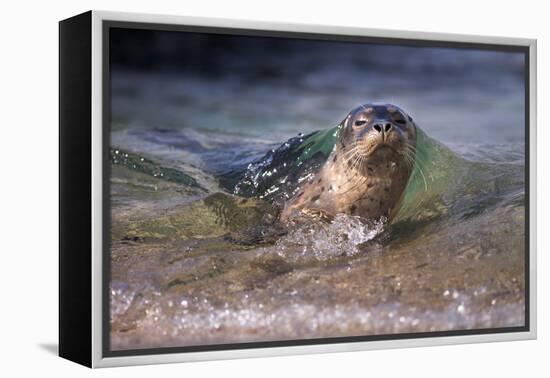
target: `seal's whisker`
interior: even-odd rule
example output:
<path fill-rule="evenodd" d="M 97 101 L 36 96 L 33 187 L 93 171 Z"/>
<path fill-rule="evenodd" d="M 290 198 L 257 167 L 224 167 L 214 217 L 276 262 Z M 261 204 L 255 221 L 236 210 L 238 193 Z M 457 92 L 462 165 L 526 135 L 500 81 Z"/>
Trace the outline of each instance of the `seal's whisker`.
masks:
<path fill-rule="evenodd" d="M 363 157 L 361 156 L 359 156 L 355 163 L 353 167 L 354 170 L 356 170 L 361 166 L 363 159 Z"/>
<path fill-rule="evenodd" d="M 343 160 L 346 164 L 355 159 L 359 156 L 360 156 L 360 151 L 354 151 L 354 153 L 349 155 L 350 156 L 344 156 Z"/>
<path fill-rule="evenodd" d="M 419 163 L 424 164 L 425 167 L 426 165 L 424 159 L 424 157 L 417 153 L 417 149 L 416 146 L 408 144 L 405 145 L 408 150 L 412 151 L 415 161 L 416 159 Z"/>
<path fill-rule="evenodd" d="M 423 179 L 425 188 L 425 191 L 428 191 L 428 187 L 426 179 L 422 169 L 419 164 L 418 167 L 418 168 L 421 175 Z"/>
<path fill-rule="evenodd" d="M 407 156 L 408 160 L 411 161 L 411 168 L 414 169 L 414 166 L 417 166 L 419 172 L 423 179 L 426 192 L 428 188 L 426 177 L 424 173 L 424 169 L 426 165 L 423 159 L 420 155 L 416 153 L 416 147 L 406 143 L 405 147 L 406 147 L 404 152 Z"/>
<path fill-rule="evenodd" d="M 343 162 L 347 164 L 348 163 L 354 160 L 358 155 L 358 153 L 354 154 L 350 156 L 343 159 Z"/>
<path fill-rule="evenodd" d="M 344 150 L 344 154 L 347 153 L 349 153 L 355 150 L 356 150 L 357 147 L 355 141 L 354 143 L 350 143 L 349 147 L 348 147 Z"/>
<path fill-rule="evenodd" d="M 411 154 L 413 154 L 413 150 L 411 149 L 405 149 L 403 156 L 404 156 L 406 161 L 409 163 L 411 171 L 412 170 L 414 170 L 415 166 L 418 170 L 418 171 L 422 178 L 424 183 L 425 191 L 428 191 L 428 186 L 426 178 L 424 172 L 422 168 L 422 164 L 418 158 L 419 157 Z M 415 148 L 414 152 L 416 152 Z"/>
<path fill-rule="evenodd" d="M 426 165 L 424 161 L 423 162 L 423 158 L 421 155 L 417 154 L 417 151 L 415 146 L 408 144 L 406 145 L 405 146 L 406 150 L 411 152 L 414 158 L 418 163 Z"/>
<path fill-rule="evenodd" d="M 401 154 L 414 164 L 416 159 L 416 147 L 409 144 L 405 144 L 404 147 L 404 149 Z M 413 168 L 413 166 L 410 167 Z"/>
<path fill-rule="evenodd" d="M 355 152 L 348 154 L 343 155 L 341 159 L 344 163 L 346 163 L 354 158 L 358 153 L 358 151 L 355 151 Z"/>
<path fill-rule="evenodd" d="M 359 148 L 355 146 L 349 149 L 350 150 L 345 151 L 343 155 L 344 157 L 348 157 L 354 154 L 359 152 Z"/>
<path fill-rule="evenodd" d="M 354 165 L 353 168 L 354 169 L 361 167 L 367 158 L 366 152 L 365 154 L 364 151 L 360 151 L 362 152 L 357 160 Z"/>
<path fill-rule="evenodd" d="M 350 156 L 360 152 L 358 146 L 354 143 L 350 148 L 343 152 L 343 157 L 346 158 Z"/>
<path fill-rule="evenodd" d="M 366 183 L 366 181 L 370 178 L 367 176 L 359 175 L 355 175 L 346 182 L 348 185 L 351 181 L 351 186 L 344 192 L 342 193 L 337 193 L 340 195 L 346 194 L 360 186 Z M 368 158 L 364 155 L 361 156 L 355 160 L 354 164 L 351 169 L 354 169 L 362 164 Z M 352 178 L 355 182 L 352 182 Z"/>
<path fill-rule="evenodd" d="M 409 169 L 413 170 L 416 163 L 415 155 L 415 151 L 411 149 L 405 149 L 403 152 L 403 156 L 408 164 L 409 168 Z"/>
<path fill-rule="evenodd" d="M 350 167 L 351 170 L 355 170 L 358 164 L 358 163 L 361 159 L 361 155 L 359 155 L 353 162 L 351 166 Z"/>
<path fill-rule="evenodd" d="M 408 149 L 406 148 L 402 153 L 403 158 L 404 158 L 406 163 L 407 163 L 408 168 L 412 170 L 414 168 L 415 158 L 415 153 L 412 149 Z"/>

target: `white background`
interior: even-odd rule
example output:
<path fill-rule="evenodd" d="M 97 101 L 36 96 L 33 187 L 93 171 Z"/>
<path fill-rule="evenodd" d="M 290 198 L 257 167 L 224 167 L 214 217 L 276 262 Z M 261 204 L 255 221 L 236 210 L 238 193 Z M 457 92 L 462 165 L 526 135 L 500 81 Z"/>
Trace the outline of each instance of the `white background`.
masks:
<path fill-rule="evenodd" d="M 0 216 L 2 220 L 0 236 L 0 370 L 3 377 L 49 375 L 75 377 L 94 375 L 104 377 L 122 376 L 143 377 L 187 376 L 200 377 L 276 377 L 304 375 L 308 377 L 360 376 L 489 377 L 548 376 L 550 351 L 547 290 L 550 285 L 545 254 L 550 232 L 544 229 L 544 214 L 549 202 L 541 196 L 549 189 L 547 165 L 550 161 L 550 148 L 541 141 L 550 141 L 550 134 L 546 127 L 549 111 L 549 51 L 546 44 L 550 40 L 548 11 L 542 1 L 458 1 L 384 0 L 351 2 L 346 0 L 301 2 L 296 0 L 264 2 L 260 0 L 196 1 L 133 0 L 121 1 L 4 1 L 1 6 L 0 61 L 0 158 L 1 169 Z M 241 360 L 109 369 L 92 371 L 55 356 L 57 343 L 58 149 L 58 21 L 89 9 L 112 10 L 259 20 L 356 26 L 361 27 L 537 38 L 539 58 L 538 125 L 539 147 L 538 290 L 538 340 L 500 343 Z"/>

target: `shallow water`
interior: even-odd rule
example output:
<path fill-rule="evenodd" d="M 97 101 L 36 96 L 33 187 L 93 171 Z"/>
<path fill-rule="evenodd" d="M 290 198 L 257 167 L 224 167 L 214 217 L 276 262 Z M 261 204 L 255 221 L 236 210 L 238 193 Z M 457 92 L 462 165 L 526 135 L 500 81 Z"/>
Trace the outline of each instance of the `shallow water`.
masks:
<path fill-rule="evenodd" d="M 346 70 L 335 73 L 333 80 L 316 81 L 315 70 L 288 88 L 299 88 L 303 102 L 291 102 L 281 87 L 270 91 L 269 84 L 244 85 L 238 80 L 199 81 L 186 76 L 118 72 L 113 77 L 113 104 L 112 161 L 111 346 L 114 350 L 261 341 L 519 326 L 524 325 L 524 153 L 521 101 L 515 79 L 499 82 L 499 90 L 488 93 L 479 90 L 495 80 L 489 71 L 469 82 L 453 80 L 442 67 L 441 80 L 431 77 L 434 88 L 443 80 L 454 87 L 451 97 L 425 87 L 421 93 L 413 93 L 411 83 L 393 82 L 391 72 L 382 71 L 368 91 L 346 91 L 347 95 L 332 101 Z M 380 98 L 380 87 L 401 87 L 390 100 L 410 110 L 421 129 L 442 144 L 426 136 L 426 147 L 418 156 L 420 168 L 409 185 L 401 210 L 393 221 L 378 220 L 365 224 L 356 218 L 340 215 L 331 223 L 302 219 L 288 230 L 276 223 L 277 205 L 323 162 L 323 147 L 300 162 L 304 144 L 315 130 L 330 129 L 357 103 Z M 314 134 L 317 146 L 327 135 Z"/>

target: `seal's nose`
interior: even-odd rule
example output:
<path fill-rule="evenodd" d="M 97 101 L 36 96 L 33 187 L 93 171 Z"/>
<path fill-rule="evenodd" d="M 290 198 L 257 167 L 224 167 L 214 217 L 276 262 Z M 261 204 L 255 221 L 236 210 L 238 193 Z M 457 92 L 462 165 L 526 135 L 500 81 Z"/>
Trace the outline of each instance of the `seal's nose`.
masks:
<path fill-rule="evenodd" d="M 392 127 L 393 126 L 389 123 L 377 123 L 373 125 L 373 128 L 380 133 L 386 133 L 390 131 Z"/>

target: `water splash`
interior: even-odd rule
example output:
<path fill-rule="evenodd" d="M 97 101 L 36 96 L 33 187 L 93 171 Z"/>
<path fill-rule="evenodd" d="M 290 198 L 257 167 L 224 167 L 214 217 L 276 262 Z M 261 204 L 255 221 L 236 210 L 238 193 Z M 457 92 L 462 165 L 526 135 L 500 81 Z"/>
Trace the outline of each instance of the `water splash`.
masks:
<path fill-rule="evenodd" d="M 325 260 L 336 257 L 343 256 L 352 256 L 360 252 L 360 245 L 373 239 L 383 232 L 387 219 L 383 217 L 377 221 L 367 222 L 359 217 L 355 216 L 349 216 L 345 214 L 337 214 L 332 222 L 328 223 L 315 221 L 309 221 L 292 230 L 289 234 L 278 240 L 275 247 L 279 252 L 279 254 L 289 259 L 304 258 L 314 258 L 318 260 Z M 295 250 L 301 250 L 301 254 L 297 256 Z"/>

